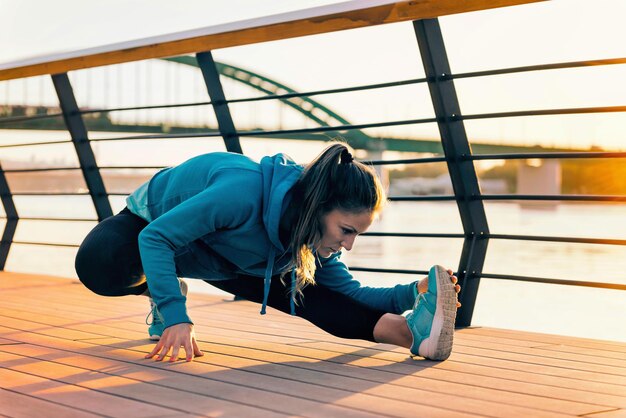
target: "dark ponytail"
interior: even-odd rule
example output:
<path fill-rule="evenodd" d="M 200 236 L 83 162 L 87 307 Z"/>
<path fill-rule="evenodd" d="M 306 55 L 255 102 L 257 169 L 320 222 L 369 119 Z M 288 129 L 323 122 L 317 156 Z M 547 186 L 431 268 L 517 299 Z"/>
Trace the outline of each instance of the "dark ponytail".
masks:
<path fill-rule="evenodd" d="M 355 160 L 347 147 L 341 143 L 335 143 L 322 152 L 317 158 L 307 165 L 295 187 L 294 198 L 298 200 L 300 208 L 298 216 L 291 234 L 291 242 L 293 247 L 292 264 L 296 271 L 297 278 L 296 291 L 300 293 L 306 284 L 314 284 L 315 262 L 313 252 L 319 244 L 322 236 L 322 219 L 324 215 L 336 209 L 355 213 L 364 212 L 377 213 L 381 211 L 386 200 L 384 190 L 373 168 Z"/>

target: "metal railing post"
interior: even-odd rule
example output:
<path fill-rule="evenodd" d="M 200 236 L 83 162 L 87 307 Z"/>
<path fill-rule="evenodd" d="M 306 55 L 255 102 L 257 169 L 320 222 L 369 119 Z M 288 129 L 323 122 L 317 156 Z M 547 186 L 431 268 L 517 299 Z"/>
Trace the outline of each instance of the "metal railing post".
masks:
<path fill-rule="evenodd" d="M 0 244 L 0 271 L 4 271 L 4 270 L 10 249 L 17 226 L 19 218 L 7 180 L 4 171 L 0 164 L 0 196 L 2 204 L 4 208 L 7 220 Z"/>
<path fill-rule="evenodd" d="M 214 60 L 210 51 L 205 52 L 196 53 L 196 58 L 203 75 L 204 80 L 216 115 L 219 130 L 224 140 L 227 151 L 243 154 L 238 135 L 229 109 L 219 77 L 219 73 Z"/>
<path fill-rule="evenodd" d="M 467 159 L 471 152 L 463 121 L 459 119 L 461 112 L 453 81 L 449 77 L 451 72 L 438 19 L 417 20 L 413 23 L 440 133 L 443 148 L 464 231 L 465 237 L 458 269 L 458 275 L 462 291 L 459 298 L 462 305 L 457 315 L 457 326 L 470 326 L 480 280 L 477 276 L 482 272 L 487 250 L 489 230 L 483 203 L 479 198 L 480 189 L 473 161 Z"/>
<path fill-rule="evenodd" d="M 88 137 L 88 133 L 78 107 L 69 78 L 66 73 L 52 75 L 52 79 L 56 92 L 58 96 L 65 123 L 70 134 L 76 151 L 82 172 L 96 211 L 99 222 L 112 215 L 112 210 L 100 172 L 92 149 Z"/>

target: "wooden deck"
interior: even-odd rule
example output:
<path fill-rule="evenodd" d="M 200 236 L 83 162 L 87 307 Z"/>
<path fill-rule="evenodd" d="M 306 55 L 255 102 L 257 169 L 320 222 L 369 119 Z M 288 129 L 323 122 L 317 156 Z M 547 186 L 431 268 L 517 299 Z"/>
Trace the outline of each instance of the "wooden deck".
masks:
<path fill-rule="evenodd" d="M 205 356 L 190 363 L 180 362 L 172 364 L 142 359 L 154 345 L 146 337 L 147 300 L 139 297 L 107 298 L 93 295 L 75 280 L 0 272 L 0 415 L 11 417 L 68 417 L 81 416 L 144 417 L 212 416 L 262 417 L 285 416 L 325 417 L 461 417 L 478 416 L 501 417 L 544 417 L 589 416 L 600 418 L 626 417 L 626 344 L 486 328 L 466 329 L 456 332 L 454 352 L 449 360 L 441 363 L 410 359 L 405 350 L 379 344 L 334 338 L 302 320 L 269 310 L 267 317 L 258 316 L 258 307 L 248 302 L 230 302 L 220 297 L 192 294 L 188 303 Z"/>

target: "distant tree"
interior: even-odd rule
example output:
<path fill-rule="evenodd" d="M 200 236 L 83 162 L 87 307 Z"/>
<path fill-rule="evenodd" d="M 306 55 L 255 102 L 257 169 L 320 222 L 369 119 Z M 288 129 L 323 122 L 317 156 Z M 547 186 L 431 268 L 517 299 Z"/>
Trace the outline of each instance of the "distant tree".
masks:
<path fill-rule="evenodd" d="M 515 193 L 517 189 L 517 181 L 518 161 L 513 160 L 511 161 L 507 161 L 502 165 L 495 166 L 483 172 L 478 174 L 480 179 L 502 179 L 506 181 L 507 187 L 509 193 Z"/>
<path fill-rule="evenodd" d="M 608 159 L 576 160 L 562 160 L 562 192 L 566 194 L 609 194 L 626 195 L 626 162 L 622 159 Z"/>

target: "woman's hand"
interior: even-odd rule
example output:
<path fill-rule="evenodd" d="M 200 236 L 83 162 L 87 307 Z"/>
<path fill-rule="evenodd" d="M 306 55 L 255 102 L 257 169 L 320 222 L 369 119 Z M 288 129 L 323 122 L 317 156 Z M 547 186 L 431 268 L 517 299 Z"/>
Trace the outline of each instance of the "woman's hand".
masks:
<path fill-rule="evenodd" d="M 420 280 L 417 284 L 418 293 L 423 293 L 427 292 L 428 288 L 428 277 L 424 277 L 424 278 Z M 457 284 L 458 280 L 458 278 L 454 275 L 452 270 L 448 269 L 447 271 L 450 276 L 451 281 L 455 284 L 455 290 L 457 294 L 459 293 L 461 289 L 460 285 Z M 461 306 L 460 302 L 457 301 L 457 308 Z"/>
<path fill-rule="evenodd" d="M 205 354 L 200 350 L 196 341 L 193 324 L 187 323 L 179 323 L 171 326 L 165 329 L 158 343 L 151 353 L 145 356 L 146 359 L 151 358 L 157 355 L 156 361 L 162 361 L 172 349 L 172 353 L 169 362 L 175 362 L 178 358 L 179 351 L 182 346 L 186 353 L 186 361 L 190 361 L 195 357 L 199 357 Z"/>

